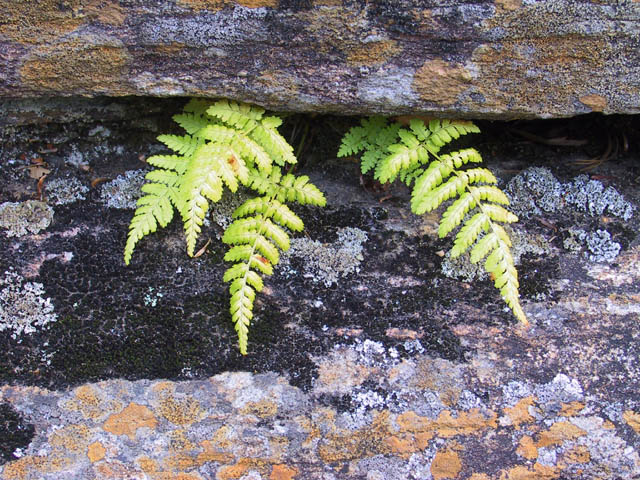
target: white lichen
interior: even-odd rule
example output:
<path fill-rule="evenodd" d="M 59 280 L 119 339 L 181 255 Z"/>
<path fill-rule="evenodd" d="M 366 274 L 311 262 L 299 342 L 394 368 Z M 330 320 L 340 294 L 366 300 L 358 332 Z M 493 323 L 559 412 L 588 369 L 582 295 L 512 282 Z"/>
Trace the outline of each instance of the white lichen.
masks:
<path fill-rule="evenodd" d="M 344 277 L 352 273 L 358 273 L 360 264 L 364 259 L 363 253 L 364 244 L 367 240 L 367 233 L 357 228 L 347 227 L 337 231 L 338 240 L 334 242 L 325 244 L 305 238 L 299 238 L 291 240 L 291 247 L 281 258 L 280 268 L 284 275 L 294 275 L 298 273 L 291 266 L 291 257 L 303 259 L 303 276 L 315 282 L 320 282 L 327 286 L 337 283 Z"/>
<path fill-rule="evenodd" d="M 46 194 L 48 203 L 55 205 L 61 205 L 73 203 L 73 202 L 86 199 L 85 194 L 89 192 L 89 188 L 81 183 L 76 177 L 65 179 L 54 179 L 46 183 Z"/>
<path fill-rule="evenodd" d="M 0 331 L 12 330 L 11 336 L 15 339 L 21 335 L 34 333 L 39 328 L 49 323 L 57 320 L 57 316 L 54 312 L 54 308 L 50 298 L 44 298 L 45 291 L 41 283 L 25 281 L 23 277 L 11 269 L 4 272 L 4 277 L 0 279 Z"/>
<path fill-rule="evenodd" d="M 17 237 L 29 234 L 35 234 L 47 228 L 50 224 L 53 218 L 54 211 L 51 207 L 42 202 L 34 200 L 30 200 L 23 202 L 7 202 L 0 204 L 0 228 L 4 228 L 8 237 Z"/>
<path fill-rule="evenodd" d="M 141 169 L 139 170 L 130 170 L 119 176 L 113 180 L 102 185 L 101 192 L 101 200 L 105 203 L 107 207 L 119 209 L 135 209 L 137 205 L 137 201 L 142 194 L 141 189 L 145 179 L 146 171 Z"/>

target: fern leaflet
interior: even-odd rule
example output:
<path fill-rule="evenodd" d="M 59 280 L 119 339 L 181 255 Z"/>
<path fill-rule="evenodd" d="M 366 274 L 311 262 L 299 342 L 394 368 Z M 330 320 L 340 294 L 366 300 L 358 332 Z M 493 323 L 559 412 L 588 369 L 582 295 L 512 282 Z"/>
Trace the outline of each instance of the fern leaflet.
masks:
<path fill-rule="evenodd" d="M 498 187 L 496 177 L 484 167 L 466 168 L 469 164 L 483 162 L 478 150 L 468 148 L 440 155 L 441 148 L 463 135 L 480 131 L 472 122 L 453 120 L 432 120 L 427 124 L 418 119 L 411 119 L 408 130 L 397 123 L 388 125 L 378 119 L 361 122 L 360 126 L 353 127 L 343 139 L 338 156 L 362 153 L 362 172 L 373 170 L 375 179 L 382 183 L 390 183 L 398 178 L 412 188 L 411 201 L 411 210 L 418 215 L 434 210 L 450 199 L 454 199 L 442 216 L 438 231 L 440 237 L 444 237 L 462 225 L 455 238 L 451 253 L 452 257 L 457 257 L 471 248 L 471 262 L 478 262 L 486 257 L 484 268 L 495 278 L 494 282 L 504 300 L 518 319 L 524 324 L 528 322 L 519 302 L 518 277 L 510 251 L 511 244 L 507 233 L 499 223 L 509 223 L 517 221 L 517 217 L 502 206 L 510 202 Z"/>
<path fill-rule="evenodd" d="M 262 108 L 225 100 L 214 102 L 193 98 L 185 107 L 183 113 L 173 116 L 174 120 L 187 132 L 183 135 L 160 135 L 158 139 L 179 155 L 157 155 L 149 158 L 147 163 L 156 168 L 147 174 L 142 196 L 130 225 L 124 252 L 124 261 L 128 265 L 136 245 L 143 237 L 167 225 L 172 220 L 175 208 L 180 214 L 183 222 L 188 256 L 193 256 L 198 238 L 210 205 L 220 200 L 225 186 L 234 193 L 243 185 L 259 193 L 259 197 L 249 200 L 235 211 L 235 221 L 226 229 L 222 241 L 232 246 L 224 257 L 235 264 L 225 272 L 224 281 L 230 282 L 230 312 L 238 334 L 240 350 L 246 355 L 249 325 L 252 319 L 255 294 L 263 289 L 262 275 L 271 275 L 279 259 L 279 250 L 288 250 L 290 241 L 287 230 L 302 231 L 303 222 L 285 203 L 290 202 L 322 206 L 326 203 L 323 194 L 304 176 L 283 175 L 273 164 L 283 165 L 297 163 L 292 148 L 277 130 L 282 120 L 273 116 L 265 117 Z"/>

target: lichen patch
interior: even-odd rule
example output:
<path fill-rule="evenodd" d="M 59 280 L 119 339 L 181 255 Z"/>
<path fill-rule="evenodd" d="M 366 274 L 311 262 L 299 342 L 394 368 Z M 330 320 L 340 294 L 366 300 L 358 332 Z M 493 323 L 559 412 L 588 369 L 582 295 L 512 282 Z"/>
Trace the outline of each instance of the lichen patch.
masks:
<path fill-rule="evenodd" d="M 623 418 L 625 421 L 636 433 L 640 435 L 640 413 L 630 410 L 628 410 L 623 413 Z"/>
<path fill-rule="evenodd" d="M 118 435 L 127 435 L 131 440 L 135 440 L 137 430 L 141 428 L 146 428 L 155 429 L 158 423 L 152 411 L 145 406 L 131 402 L 128 406 L 119 413 L 110 416 L 103 425 L 103 429 L 108 432 Z"/>
<path fill-rule="evenodd" d="M 442 105 L 453 105 L 458 99 L 459 95 L 471 87 L 472 77 L 471 72 L 462 65 L 448 62 L 441 59 L 434 59 L 426 62 L 415 72 L 413 83 L 413 87 L 418 93 L 422 100 Z"/>
<path fill-rule="evenodd" d="M 592 111 L 597 112 L 602 112 L 607 108 L 608 102 L 606 98 L 600 95 L 594 94 L 589 94 L 579 98 L 579 101 L 589 107 Z"/>
<path fill-rule="evenodd" d="M 378 40 L 355 46 L 347 51 L 347 64 L 354 66 L 370 66 L 382 64 L 401 51 L 396 42 L 392 40 Z"/>
<path fill-rule="evenodd" d="M 191 9 L 197 12 L 204 10 L 215 12 L 227 8 L 231 8 L 237 5 L 249 8 L 259 8 L 264 7 L 275 8 L 278 4 L 278 0 L 178 0 L 178 4 Z"/>
<path fill-rule="evenodd" d="M 4 272 L 4 278 L 0 277 L 0 331 L 8 330 L 13 331 L 11 335 L 15 339 L 24 334 L 32 334 L 42 327 L 57 320 L 57 316 L 50 298 L 44 298 L 45 292 L 42 283 L 28 282 L 12 270 Z"/>
<path fill-rule="evenodd" d="M 434 479 L 435 480 L 453 479 L 457 478 L 462 468 L 462 464 L 459 456 L 457 452 L 451 449 L 436 452 L 436 454 L 431 465 L 431 473 Z"/>
<path fill-rule="evenodd" d="M 113 39 L 96 38 L 94 39 L 85 37 L 81 39 L 72 39 L 39 47 L 31 53 L 20 70 L 21 81 L 25 89 L 33 89 L 40 92 L 47 91 L 58 92 L 63 91 L 76 94 L 106 92 L 113 94 L 125 91 L 123 85 L 129 83 L 124 79 L 129 61 L 129 55 L 120 41 Z"/>
<path fill-rule="evenodd" d="M 42 202 L 34 200 L 29 200 L 22 202 L 7 202 L 0 204 L 0 228 L 6 229 L 5 234 L 9 237 L 17 237 L 29 234 L 36 234 L 45 229 L 49 226 L 53 218 L 54 212 L 52 208 L 46 204 Z"/>

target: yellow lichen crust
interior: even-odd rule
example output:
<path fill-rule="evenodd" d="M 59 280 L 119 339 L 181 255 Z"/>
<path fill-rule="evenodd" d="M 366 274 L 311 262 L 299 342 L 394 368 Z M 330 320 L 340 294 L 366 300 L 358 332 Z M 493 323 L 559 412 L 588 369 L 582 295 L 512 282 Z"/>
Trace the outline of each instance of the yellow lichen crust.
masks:
<path fill-rule="evenodd" d="M 472 75 L 464 66 L 457 64 L 453 64 L 440 59 L 436 59 L 425 62 L 415 73 L 413 83 L 413 87 L 422 99 L 426 101 L 442 105 L 452 105 L 457 101 L 460 94 L 471 87 Z"/>
<path fill-rule="evenodd" d="M 131 402 L 130 404 L 119 413 L 110 416 L 103 425 L 103 429 L 108 432 L 118 435 L 127 435 L 131 440 L 135 440 L 137 430 L 141 428 L 146 428 L 155 429 L 158 423 L 152 411 L 145 406 Z"/>
<path fill-rule="evenodd" d="M 202 10 L 213 11 L 218 11 L 227 8 L 231 8 L 236 5 L 252 8 L 268 7 L 273 8 L 277 7 L 278 3 L 278 0 L 178 0 L 178 4 L 189 8 L 197 12 Z"/>
<path fill-rule="evenodd" d="M 124 46 L 115 40 L 109 45 L 102 42 L 94 44 L 79 40 L 72 39 L 58 43 L 43 46 L 34 50 L 26 60 L 20 71 L 21 80 L 25 88 L 39 91 L 66 92 L 72 92 L 76 94 L 88 93 L 107 92 L 114 94 L 120 91 L 124 93 L 126 84 L 123 80 L 129 61 L 129 56 Z"/>
<path fill-rule="evenodd" d="M 370 66 L 382 64 L 401 51 L 396 42 L 392 40 L 382 40 L 361 44 L 347 51 L 347 64 L 354 66 Z"/>

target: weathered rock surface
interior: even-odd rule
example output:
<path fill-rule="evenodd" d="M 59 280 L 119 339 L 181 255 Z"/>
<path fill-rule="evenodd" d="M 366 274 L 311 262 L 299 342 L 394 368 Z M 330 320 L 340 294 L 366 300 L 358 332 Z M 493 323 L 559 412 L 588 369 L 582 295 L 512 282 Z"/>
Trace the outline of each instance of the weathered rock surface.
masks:
<path fill-rule="evenodd" d="M 247 357 L 238 354 L 230 320 L 219 234 L 230 209 L 215 209 L 201 241 L 212 240 L 207 253 L 196 259 L 187 258 L 178 224 L 143 240 L 127 268 L 121 259 L 132 203 L 145 164 L 137 158 L 158 150 L 147 142 L 148 131 L 108 124 L 49 127 L 16 129 L 4 138 L 0 171 L 0 204 L 12 203 L 0 213 L 0 315 L 6 327 L 0 331 L 0 435 L 0 479 L 243 479 L 403 480 L 412 479 L 632 479 L 640 476 L 640 349 L 639 154 L 638 136 L 627 136 L 629 151 L 585 177 L 566 162 L 583 157 L 582 147 L 551 147 L 523 141 L 504 143 L 505 125 L 496 127 L 501 139 L 474 137 L 490 168 L 502 179 L 522 219 L 511 232 L 519 262 L 523 306 L 533 326 L 526 331 L 516 326 L 492 285 L 458 264 L 445 267 L 450 240 L 437 240 L 435 216 L 416 217 L 408 211 L 406 193 L 399 187 L 381 193 L 361 184 L 356 164 L 333 160 L 337 139 L 326 135 L 311 143 L 305 169 L 327 195 L 327 208 L 300 210 L 309 234 L 295 238 L 293 251 L 258 297 Z M 604 129 L 598 118 L 553 127 L 555 135 L 579 133 L 592 140 Z M 341 128 L 341 119 L 314 118 L 317 134 Z M 44 225 L 41 221 L 42 201 L 54 212 Z M 15 209 L 13 203 L 32 205 L 39 195 L 38 209 Z"/>
<path fill-rule="evenodd" d="M 363 2 L 335 0 L 176 0 L 156 2 L 145 0 L 113 0 L 23 1 L 1 0 L 0 5 L 0 97 L 17 98 L 73 96 L 200 96 L 234 98 L 282 111 L 360 113 L 428 113 L 460 117 L 560 117 L 595 111 L 610 113 L 636 113 L 640 111 L 640 4 L 636 0 L 594 1 L 554 0 L 550 1 L 486 0 L 437 2 L 386 0 Z"/>

